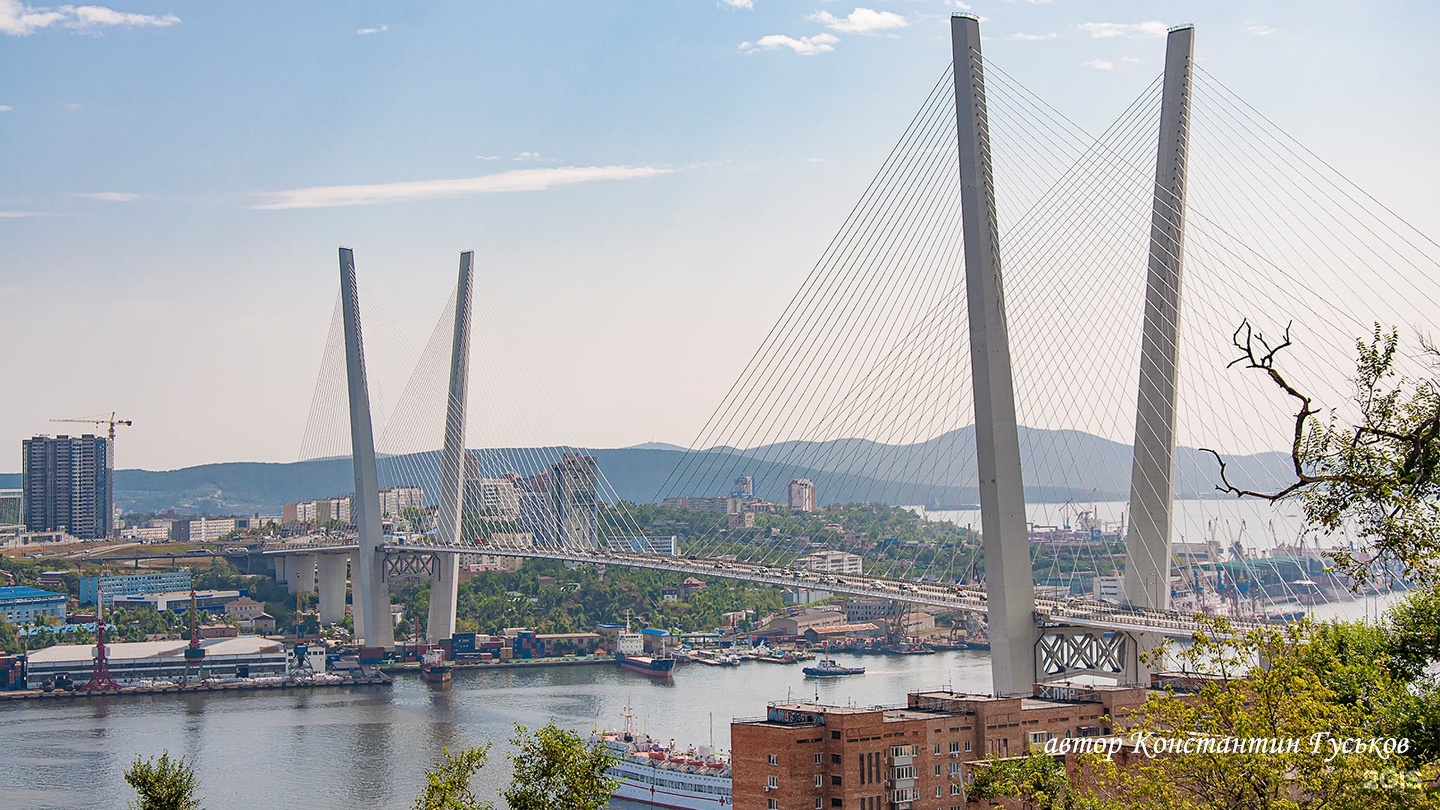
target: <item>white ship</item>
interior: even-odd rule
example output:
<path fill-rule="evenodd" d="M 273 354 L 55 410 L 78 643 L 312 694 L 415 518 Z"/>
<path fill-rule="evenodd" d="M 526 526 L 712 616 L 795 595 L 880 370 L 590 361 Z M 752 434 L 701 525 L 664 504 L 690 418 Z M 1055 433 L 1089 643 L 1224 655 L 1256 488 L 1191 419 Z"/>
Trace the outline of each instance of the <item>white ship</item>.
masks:
<path fill-rule="evenodd" d="M 712 810 L 732 807 L 732 773 L 729 756 L 705 746 L 681 750 L 671 741 L 667 744 L 634 731 L 633 714 L 628 707 L 622 713 L 624 729 L 606 731 L 597 736 L 616 761 L 606 774 L 619 781 L 613 798 L 638 806 L 682 810 Z"/>

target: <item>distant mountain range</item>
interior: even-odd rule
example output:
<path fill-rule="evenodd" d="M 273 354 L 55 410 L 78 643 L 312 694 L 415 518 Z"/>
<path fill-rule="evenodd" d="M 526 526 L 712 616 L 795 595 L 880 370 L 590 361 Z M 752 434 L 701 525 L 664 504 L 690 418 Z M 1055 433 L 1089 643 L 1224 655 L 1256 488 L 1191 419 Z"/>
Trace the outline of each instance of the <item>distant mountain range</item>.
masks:
<path fill-rule="evenodd" d="M 789 480 L 806 477 L 815 483 L 819 502 L 876 501 L 897 505 L 977 503 L 973 427 L 964 427 L 920 443 L 894 446 L 856 438 L 817 442 L 789 441 L 746 449 L 719 447 L 696 452 L 657 442 L 627 448 L 590 450 L 609 485 L 606 495 L 636 502 L 655 502 L 666 496 L 713 496 L 729 494 L 734 479 L 745 474 L 753 479 L 755 496 L 784 503 Z M 126 511 L 157 512 L 172 508 L 183 514 L 278 514 L 282 503 L 346 494 L 354 488 L 349 458 L 286 463 L 238 462 L 211 464 L 168 471 L 121 470 L 116 473 L 116 500 Z M 1019 428 L 1028 500 L 1049 502 L 1111 500 L 1128 498 L 1132 456 L 1129 445 L 1080 432 Z M 558 459 L 566 447 L 473 450 L 483 475 L 495 475 L 508 470 L 529 474 Z M 1208 454 L 1184 446 L 1177 451 L 1176 491 L 1179 498 L 1213 496 L 1219 468 Z M 1234 481 L 1266 489 L 1288 480 L 1289 456 L 1275 452 L 1226 458 Z M 381 486 L 415 482 L 434 493 L 437 452 L 381 459 Z M 20 474 L 0 474 L 0 488 L 19 488 Z"/>

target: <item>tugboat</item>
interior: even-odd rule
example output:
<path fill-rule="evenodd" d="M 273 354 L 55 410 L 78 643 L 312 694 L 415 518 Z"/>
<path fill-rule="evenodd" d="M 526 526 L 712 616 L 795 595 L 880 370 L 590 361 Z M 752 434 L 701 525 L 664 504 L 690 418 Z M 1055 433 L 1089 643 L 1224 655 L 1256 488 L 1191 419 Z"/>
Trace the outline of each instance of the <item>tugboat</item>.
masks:
<path fill-rule="evenodd" d="M 827 677 L 834 677 L 865 674 L 865 667 L 851 667 L 841 665 L 832 658 L 822 658 L 815 665 L 804 667 L 802 671 L 806 677 L 818 678 Z"/>
<path fill-rule="evenodd" d="M 423 657 L 420 672 L 421 678 L 428 683 L 436 685 L 447 685 L 451 683 L 453 666 L 450 662 L 442 660 L 439 650 L 426 652 Z"/>

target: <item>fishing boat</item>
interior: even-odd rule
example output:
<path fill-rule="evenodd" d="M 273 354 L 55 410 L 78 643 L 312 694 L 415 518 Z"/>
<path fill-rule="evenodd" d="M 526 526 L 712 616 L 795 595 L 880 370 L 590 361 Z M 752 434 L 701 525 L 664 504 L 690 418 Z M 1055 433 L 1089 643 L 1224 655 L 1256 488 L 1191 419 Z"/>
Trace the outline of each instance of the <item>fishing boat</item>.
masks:
<path fill-rule="evenodd" d="M 613 797 L 632 805 L 679 810 L 715 810 L 732 807 L 732 771 L 729 757 L 710 746 L 691 747 L 681 750 L 672 740 L 666 744 L 634 730 L 634 716 L 628 706 L 621 714 L 625 724 L 621 730 L 609 730 L 596 735 L 593 741 L 602 743 L 614 762 L 606 774 L 618 782 Z"/>
<path fill-rule="evenodd" d="M 802 670 L 806 677 L 819 678 L 865 674 L 865 667 L 854 667 L 841 665 L 832 658 L 823 658 L 814 665 L 805 667 Z"/>

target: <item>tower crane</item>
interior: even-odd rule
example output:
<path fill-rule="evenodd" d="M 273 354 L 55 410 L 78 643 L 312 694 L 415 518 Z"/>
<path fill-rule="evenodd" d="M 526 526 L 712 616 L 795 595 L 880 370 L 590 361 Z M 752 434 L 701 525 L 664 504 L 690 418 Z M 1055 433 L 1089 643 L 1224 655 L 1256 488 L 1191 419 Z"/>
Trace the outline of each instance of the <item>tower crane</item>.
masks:
<path fill-rule="evenodd" d="M 49 421 L 60 423 L 85 423 L 95 425 L 97 429 L 102 425 L 108 425 L 108 446 L 109 462 L 112 469 L 114 464 L 115 444 L 116 433 L 115 429 L 117 425 L 129 426 L 133 424 L 132 420 L 122 420 L 116 418 L 116 412 L 112 411 L 107 418 L 102 414 L 95 417 L 53 419 Z M 113 473 L 107 477 L 107 508 L 111 510 L 115 509 Z M 111 526 L 110 536 L 117 536 L 119 527 L 111 515 L 106 515 L 105 525 Z"/>
<path fill-rule="evenodd" d="M 133 424 L 132 420 L 121 420 L 116 418 L 116 412 L 112 411 L 107 419 L 103 414 L 95 417 L 51 419 L 50 422 L 80 423 L 94 424 L 97 428 L 102 425 L 108 425 L 108 440 L 113 444 L 116 437 L 115 429 L 117 425 L 129 426 Z"/>

